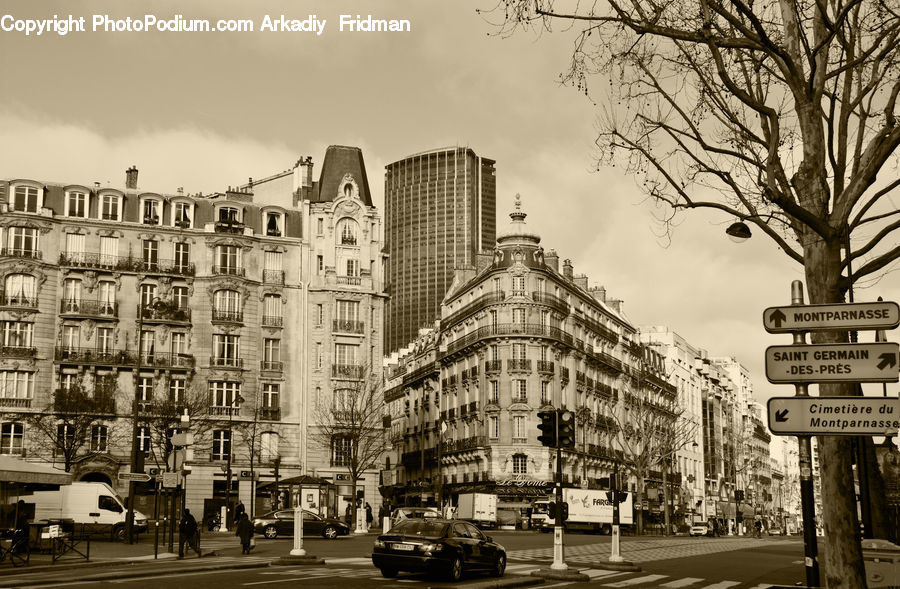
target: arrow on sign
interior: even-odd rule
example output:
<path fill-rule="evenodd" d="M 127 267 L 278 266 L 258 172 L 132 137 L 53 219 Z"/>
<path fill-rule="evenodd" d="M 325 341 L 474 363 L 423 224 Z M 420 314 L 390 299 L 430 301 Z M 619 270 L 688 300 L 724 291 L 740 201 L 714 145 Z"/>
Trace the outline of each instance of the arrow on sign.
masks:
<path fill-rule="evenodd" d="M 894 367 L 897 362 L 895 354 L 891 353 L 884 353 L 879 356 L 881 360 L 877 365 L 877 369 L 883 369 L 886 367 Z"/>
<path fill-rule="evenodd" d="M 769 316 L 769 320 L 774 324 L 776 328 L 780 328 L 781 324 L 787 319 L 786 315 L 779 309 L 776 308 Z"/>
<path fill-rule="evenodd" d="M 783 409 L 783 410 L 776 411 L 775 418 L 776 422 L 784 422 L 788 420 L 787 415 L 789 411 L 787 409 Z"/>

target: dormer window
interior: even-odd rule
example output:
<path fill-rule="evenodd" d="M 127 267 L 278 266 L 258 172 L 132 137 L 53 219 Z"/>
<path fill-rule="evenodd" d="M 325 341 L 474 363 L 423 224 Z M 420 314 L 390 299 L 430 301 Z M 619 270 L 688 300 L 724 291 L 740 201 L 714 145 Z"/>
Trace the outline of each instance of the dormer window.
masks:
<path fill-rule="evenodd" d="M 87 195 L 84 191 L 76 190 L 71 190 L 66 193 L 66 216 L 70 217 L 85 218 L 87 217 L 88 200 Z"/>
<path fill-rule="evenodd" d="M 282 236 L 282 214 L 275 212 L 265 212 L 265 230 L 267 236 Z"/>
<path fill-rule="evenodd" d="M 183 202 L 178 202 L 174 204 L 173 219 L 173 225 L 184 229 L 192 227 L 193 208 L 191 203 Z"/>
<path fill-rule="evenodd" d="M 101 220 L 114 221 L 120 221 L 120 196 L 116 194 L 103 194 L 101 197 L 100 209 L 101 207 L 100 216 Z"/>
<path fill-rule="evenodd" d="M 358 245 L 357 235 L 358 231 L 357 223 L 351 219 L 344 219 L 339 224 L 338 229 L 339 233 L 340 245 L 345 245 L 354 246 Z"/>
<path fill-rule="evenodd" d="M 232 207 L 220 207 L 218 210 L 218 221 L 225 223 L 235 224 L 240 222 L 239 209 Z"/>
<path fill-rule="evenodd" d="M 144 199 L 142 209 L 143 212 L 142 223 L 150 225 L 160 225 L 160 214 L 161 204 L 158 200 L 152 199 Z"/>
<path fill-rule="evenodd" d="M 31 186 L 17 186 L 13 194 L 13 211 L 22 212 L 37 213 L 39 206 L 39 189 Z"/>

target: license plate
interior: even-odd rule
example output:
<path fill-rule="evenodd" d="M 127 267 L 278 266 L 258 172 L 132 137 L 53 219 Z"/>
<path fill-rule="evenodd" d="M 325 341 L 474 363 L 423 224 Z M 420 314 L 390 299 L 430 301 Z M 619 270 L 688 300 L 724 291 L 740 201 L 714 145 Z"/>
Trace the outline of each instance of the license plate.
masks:
<path fill-rule="evenodd" d="M 392 545 L 393 549 L 400 551 L 413 551 L 415 547 L 414 545 L 408 544 L 394 544 Z"/>

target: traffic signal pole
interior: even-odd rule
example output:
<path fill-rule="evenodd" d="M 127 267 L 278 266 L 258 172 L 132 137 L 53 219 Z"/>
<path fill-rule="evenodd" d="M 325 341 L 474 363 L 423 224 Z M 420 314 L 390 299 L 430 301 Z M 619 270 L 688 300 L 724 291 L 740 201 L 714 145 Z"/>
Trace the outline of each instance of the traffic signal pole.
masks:
<path fill-rule="evenodd" d="M 609 558 L 609 562 L 620 563 L 624 561 L 620 551 L 620 514 L 618 482 L 619 477 L 618 472 L 618 461 L 615 465 L 615 469 L 613 477 L 613 481 L 610 486 L 613 502 L 613 516 L 611 546 L 611 554 Z"/>
<path fill-rule="evenodd" d="M 563 537 L 564 533 L 563 524 L 563 511 L 562 507 L 563 503 L 562 478 L 562 449 L 558 442 L 556 448 L 556 498 L 557 506 L 554 520 L 555 524 L 554 529 L 554 560 L 550 567 L 552 570 L 563 571 L 569 569 L 564 560 L 564 546 Z M 557 441 L 558 439 L 558 431 L 559 419 L 557 419 Z"/>

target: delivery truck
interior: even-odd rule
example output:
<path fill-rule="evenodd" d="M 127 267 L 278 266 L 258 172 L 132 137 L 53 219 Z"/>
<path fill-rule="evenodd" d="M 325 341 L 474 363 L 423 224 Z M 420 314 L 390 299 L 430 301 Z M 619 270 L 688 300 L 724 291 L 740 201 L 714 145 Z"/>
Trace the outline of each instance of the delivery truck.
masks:
<path fill-rule="evenodd" d="M 52 491 L 38 491 L 26 499 L 26 503 L 33 503 L 35 507 L 34 522 L 47 521 L 68 520 L 75 524 L 77 532 L 105 535 L 121 540 L 125 540 L 127 510 L 122 500 L 109 485 L 101 482 L 75 482 Z M 136 532 L 146 531 L 148 524 L 146 516 L 138 511 L 134 511 L 134 527 Z"/>
<path fill-rule="evenodd" d="M 497 496 L 493 494 L 483 493 L 465 493 L 459 495 L 457 505 L 456 518 L 470 521 L 482 527 L 491 527 L 496 525 L 497 517 Z"/>
<path fill-rule="evenodd" d="M 607 534 L 611 533 L 613 520 L 613 503 L 610 499 L 609 491 L 568 488 L 563 490 L 563 499 L 568 505 L 568 517 L 565 523 L 566 530 L 583 530 Z M 545 499 L 534 502 L 532 506 L 532 525 L 546 532 L 551 531 L 555 525 L 555 519 L 549 516 L 548 507 L 550 502 L 555 500 L 555 495 Z M 619 523 L 625 525 L 633 524 L 633 493 L 620 493 L 619 514 Z"/>

